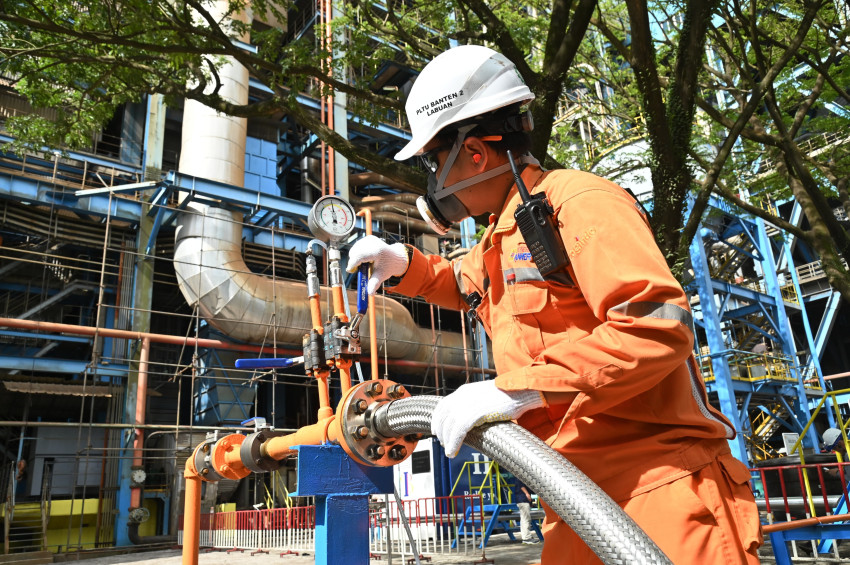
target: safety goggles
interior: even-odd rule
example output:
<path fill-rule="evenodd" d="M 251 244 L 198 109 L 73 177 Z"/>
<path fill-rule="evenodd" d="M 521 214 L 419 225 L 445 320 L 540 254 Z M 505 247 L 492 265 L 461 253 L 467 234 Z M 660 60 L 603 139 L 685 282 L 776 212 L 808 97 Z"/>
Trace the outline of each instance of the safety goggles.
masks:
<path fill-rule="evenodd" d="M 438 153 L 452 147 L 451 143 L 438 146 L 420 155 L 419 157 L 422 164 L 428 172 L 435 173 L 439 167 L 439 163 L 437 157 Z M 483 136 L 478 139 L 488 142 L 501 141 L 504 137 L 500 135 L 491 135 L 489 136 Z"/>
<path fill-rule="evenodd" d="M 439 167 L 439 163 L 436 155 L 441 151 L 443 151 L 451 147 L 451 144 L 444 144 L 422 154 L 419 157 L 422 164 L 426 169 L 428 171 L 435 174 Z"/>

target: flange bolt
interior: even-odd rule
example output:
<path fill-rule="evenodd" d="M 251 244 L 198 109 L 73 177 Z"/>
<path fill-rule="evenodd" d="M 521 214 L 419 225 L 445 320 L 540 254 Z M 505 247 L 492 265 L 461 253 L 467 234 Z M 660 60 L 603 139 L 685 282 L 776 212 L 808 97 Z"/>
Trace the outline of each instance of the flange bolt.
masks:
<path fill-rule="evenodd" d="M 357 399 L 353 404 L 354 412 L 358 415 L 363 414 L 366 410 L 368 406 L 368 402 L 364 399 Z"/>
<path fill-rule="evenodd" d="M 379 382 L 374 381 L 370 382 L 366 389 L 366 394 L 370 396 L 375 396 L 380 395 L 383 391 L 383 385 Z"/>
<path fill-rule="evenodd" d="M 368 427 L 361 425 L 357 426 L 353 426 L 349 429 L 351 434 L 355 440 L 361 440 L 367 437 L 369 432 Z"/>
<path fill-rule="evenodd" d="M 405 447 L 401 445 L 394 445 L 389 451 L 389 456 L 392 460 L 399 461 L 404 459 L 407 455 L 407 451 Z"/>
<path fill-rule="evenodd" d="M 406 392 L 405 387 L 400 384 L 396 384 L 389 387 L 387 393 L 390 397 L 396 399 L 402 397 Z"/>
<path fill-rule="evenodd" d="M 383 457 L 386 451 L 384 446 L 376 444 L 372 444 L 367 450 L 367 454 L 369 458 L 373 460 L 377 460 Z"/>

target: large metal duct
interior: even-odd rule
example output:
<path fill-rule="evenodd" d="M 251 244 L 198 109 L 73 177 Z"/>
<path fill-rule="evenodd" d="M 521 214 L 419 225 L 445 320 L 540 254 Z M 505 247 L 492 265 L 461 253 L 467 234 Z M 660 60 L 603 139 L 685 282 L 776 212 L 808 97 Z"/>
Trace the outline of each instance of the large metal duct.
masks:
<path fill-rule="evenodd" d="M 214 328 L 235 339 L 252 343 L 269 343 L 275 340 L 278 345 L 300 347 L 303 334 L 312 326 L 307 300 L 306 283 L 274 280 L 251 272 L 241 254 L 242 223 L 239 213 L 192 201 L 178 218 L 175 239 L 174 266 L 180 290 L 190 305 L 198 307 L 200 313 Z M 246 119 L 224 115 L 195 101 L 187 100 L 184 109 L 182 148 L 179 169 L 182 173 L 240 186 L 244 183 L 244 166 L 247 125 Z M 376 300 L 378 324 L 377 336 L 388 357 L 428 363 L 434 359 L 434 346 L 431 330 L 418 327 L 409 312 L 397 301 L 380 297 Z M 224 98 L 239 105 L 248 102 L 248 71 L 232 60 L 219 71 L 222 84 L 219 94 Z M 461 334 L 442 332 L 437 338 L 437 362 L 442 365 L 465 366 Z M 372 338 L 364 324 L 361 328 L 364 350 Z M 228 2 L 222 1 L 210 10 L 226 11 Z M 350 302 L 356 303 L 355 293 L 349 292 Z"/>

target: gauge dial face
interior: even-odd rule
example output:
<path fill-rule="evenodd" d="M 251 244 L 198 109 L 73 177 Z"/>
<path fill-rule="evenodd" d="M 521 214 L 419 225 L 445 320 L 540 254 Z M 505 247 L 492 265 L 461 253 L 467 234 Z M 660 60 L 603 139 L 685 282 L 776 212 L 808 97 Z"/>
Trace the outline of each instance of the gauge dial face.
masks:
<path fill-rule="evenodd" d="M 336 241 L 343 239 L 354 230 L 356 219 L 354 209 L 349 203 L 340 197 L 330 195 L 321 198 L 314 204 L 309 217 L 309 227 L 312 233 L 318 238 Z"/>

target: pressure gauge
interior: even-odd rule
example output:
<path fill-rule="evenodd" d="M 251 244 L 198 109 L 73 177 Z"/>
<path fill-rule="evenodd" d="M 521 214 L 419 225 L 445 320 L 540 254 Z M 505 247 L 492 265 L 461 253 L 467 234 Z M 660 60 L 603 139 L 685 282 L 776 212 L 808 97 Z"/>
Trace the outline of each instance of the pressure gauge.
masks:
<path fill-rule="evenodd" d="M 131 482 L 135 485 L 142 485 L 146 478 L 146 474 L 144 470 L 140 468 L 135 468 L 131 470 Z"/>
<path fill-rule="evenodd" d="M 328 195 L 320 198 L 313 206 L 308 217 L 308 226 L 311 232 L 315 237 L 324 241 L 337 242 L 347 237 L 354 230 L 356 218 L 354 210 L 350 203 L 338 196 Z"/>

